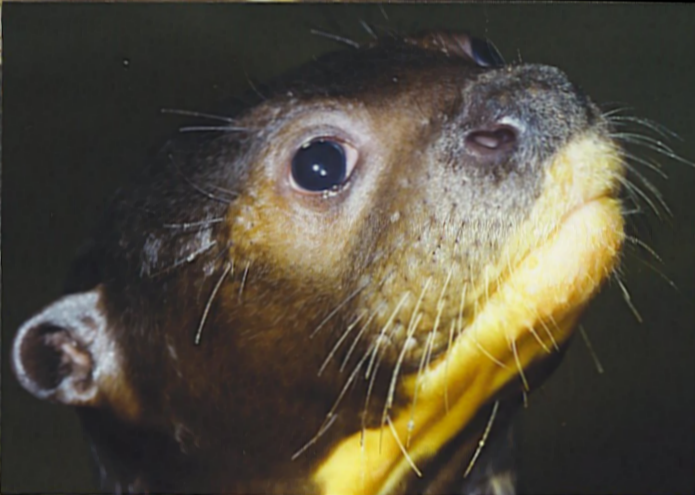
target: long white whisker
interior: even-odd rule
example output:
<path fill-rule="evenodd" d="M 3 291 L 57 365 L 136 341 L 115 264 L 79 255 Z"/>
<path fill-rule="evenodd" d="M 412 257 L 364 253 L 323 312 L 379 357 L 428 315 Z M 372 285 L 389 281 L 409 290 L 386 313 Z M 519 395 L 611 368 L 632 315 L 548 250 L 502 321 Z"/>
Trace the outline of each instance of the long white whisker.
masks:
<path fill-rule="evenodd" d="M 481 438 L 478 443 L 476 450 L 469 463 L 465 471 L 463 476 L 464 478 L 468 477 L 480 454 L 482 450 L 485 445 L 493 424 L 496 417 L 499 406 L 499 401 L 495 401 L 491 414 L 485 429 Z"/>
<path fill-rule="evenodd" d="M 409 448 L 412 432 L 415 426 L 414 419 L 415 407 L 416 407 L 419 389 L 421 385 L 420 381 L 425 363 L 426 357 L 432 344 L 433 334 L 429 332 L 427 339 L 425 349 L 421 357 L 418 370 L 415 381 L 415 388 L 414 390 L 410 413 L 410 419 L 408 425 L 408 434 L 406 444 Z"/>
<path fill-rule="evenodd" d="M 367 314 L 367 310 L 363 310 L 357 318 L 351 323 L 348 326 L 331 350 L 319 369 L 317 375 L 320 376 L 323 372 L 328 364 L 332 359 L 339 348 L 346 339 L 351 332 L 356 326 L 359 321 Z"/>
<path fill-rule="evenodd" d="M 398 446 L 411 468 L 415 473 L 418 477 L 422 478 L 422 473 L 417 467 L 412 459 L 408 453 L 405 447 L 402 443 L 389 416 L 387 416 L 387 422 L 394 438 Z"/>
<path fill-rule="evenodd" d="M 294 461 L 313 445 L 317 442 L 320 437 L 332 426 L 337 418 L 337 415 L 330 415 L 329 419 L 322 426 L 314 437 L 301 448 L 291 456 L 291 460 Z"/>
<path fill-rule="evenodd" d="M 231 263 L 227 262 L 224 269 L 222 274 L 219 278 L 210 295 L 207 302 L 196 333 L 195 339 L 194 341 L 195 345 L 199 345 L 201 340 L 203 328 L 207 320 L 210 309 L 213 302 L 224 280 L 230 272 L 231 268 Z"/>
<path fill-rule="evenodd" d="M 629 292 L 619 276 L 618 276 L 617 272 L 614 272 L 615 278 L 622 292 L 625 301 L 628 306 L 639 323 L 642 323 L 642 318 L 640 314 L 637 310 L 633 303 Z"/>
<path fill-rule="evenodd" d="M 366 283 L 358 288 L 349 295 L 333 310 L 321 321 L 314 331 L 310 334 L 309 339 L 313 338 L 336 314 L 365 288 L 367 285 Z"/>
<path fill-rule="evenodd" d="M 604 374 L 604 369 L 602 365 L 599 360 L 598 356 L 595 351 L 586 331 L 581 323 L 578 327 L 579 332 L 586 346 L 599 374 Z"/>

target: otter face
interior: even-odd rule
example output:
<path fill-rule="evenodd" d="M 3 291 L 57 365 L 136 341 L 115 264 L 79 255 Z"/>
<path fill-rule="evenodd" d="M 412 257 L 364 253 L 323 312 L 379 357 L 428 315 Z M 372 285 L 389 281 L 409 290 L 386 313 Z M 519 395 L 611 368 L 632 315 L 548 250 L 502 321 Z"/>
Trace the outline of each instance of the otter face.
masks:
<path fill-rule="evenodd" d="M 330 54 L 261 89 L 263 100 L 239 112 L 220 133 L 172 141 L 140 180 L 116 196 L 88 251 L 76 262 L 70 293 L 21 326 L 14 348 L 14 366 L 21 383 L 35 395 L 77 406 L 108 477 L 133 491 L 194 491 L 286 493 L 396 493 L 434 487 L 441 491 L 460 485 L 460 471 L 473 455 L 492 404 L 510 404 L 529 385 L 530 371 L 557 355 L 579 313 L 615 265 L 624 234 L 617 192 L 624 172 L 620 154 L 596 108 L 556 68 L 534 65 L 505 66 L 490 44 L 460 34 L 432 33 Z"/>

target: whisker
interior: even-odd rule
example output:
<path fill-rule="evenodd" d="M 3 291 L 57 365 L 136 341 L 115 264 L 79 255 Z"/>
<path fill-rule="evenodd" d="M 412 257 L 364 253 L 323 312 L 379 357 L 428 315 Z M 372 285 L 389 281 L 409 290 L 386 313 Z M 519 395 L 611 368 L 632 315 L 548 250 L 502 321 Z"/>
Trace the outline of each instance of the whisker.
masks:
<path fill-rule="evenodd" d="M 378 358 L 374 367 L 373 372 L 370 379 L 364 404 L 362 418 L 362 432 L 363 436 L 366 429 L 366 421 L 369 408 L 369 404 L 371 397 L 376 378 L 382 359 L 386 351 L 385 349 L 378 353 Z M 383 427 L 380 432 L 379 445 L 379 452 L 381 453 L 382 440 L 383 434 Z"/>
<path fill-rule="evenodd" d="M 231 203 L 234 198 L 229 198 L 229 199 L 217 197 L 208 191 L 205 190 L 196 184 L 187 176 L 182 172 L 178 166 L 174 161 L 172 156 L 170 154 L 169 158 L 171 164 L 178 175 L 191 187 L 197 192 L 214 201 L 220 202 L 227 205 Z"/>
<path fill-rule="evenodd" d="M 409 343 L 410 339 L 412 339 L 414 332 L 422 317 L 422 313 L 418 313 L 418 314 L 414 321 L 415 322 L 412 327 L 412 331 L 409 330 L 406 338 L 403 343 L 400 353 L 393 371 L 392 376 L 387 395 L 387 399 L 382 414 L 382 427 L 389 411 L 392 408 L 396 385 L 398 376 L 400 372 Z"/>
<path fill-rule="evenodd" d="M 208 251 L 216 245 L 217 245 L 217 241 L 213 241 L 208 244 L 190 253 L 185 257 L 176 261 L 175 263 L 168 267 L 149 275 L 150 278 L 154 278 L 169 272 L 187 263 L 191 263 L 197 259 L 201 255 Z"/>
<path fill-rule="evenodd" d="M 186 126 L 179 128 L 179 132 L 183 133 L 194 132 L 250 132 L 252 129 L 244 127 L 226 126 L 204 126 Z"/>
<path fill-rule="evenodd" d="M 516 341 L 513 339 L 509 339 L 509 342 L 514 355 L 515 360 L 518 372 L 522 381 L 523 385 L 525 391 L 530 391 L 530 388 L 520 361 L 516 344 Z"/>
<path fill-rule="evenodd" d="M 453 272 L 453 267 L 449 269 L 449 270 L 441 291 L 440 296 L 437 302 L 437 312 L 433 326 L 430 332 L 432 336 L 432 343 L 429 348 L 426 359 L 426 365 L 425 365 L 428 370 L 430 369 L 431 359 L 434 343 L 441 320 L 441 316 L 445 305 L 444 300 L 445 293 Z"/>
<path fill-rule="evenodd" d="M 241 302 L 243 293 L 246 283 L 251 263 L 251 261 L 247 261 L 246 266 L 243 273 L 238 293 L 238 301 Z"/>
<path fill-rule="evenodd" d="M 692 167 L 695 167 L 695 163 L 678 155 L 672 148 L 663 142 L 650 136 L 640 134 L 630 133 L 615 132 L 611 133 L 611 137 L 621 140 L 627 143 L 644 146 L 671 159 Z"/>
<path fill-rule="evenodd" d="M 619 178 L 618 180 L 622 187 L 622 192 L 626 193 L 628 197 L 622 197 L 623 200 L 621 206 L 623 210 L 623 214 L 625 214 L 626 201 L 629 199 L 633 205 L 633 209 L 634 213 L 644 213 L 644 210 L 640 201 L 641 197 L 637 195 L 637 194 L 634 190 L 636 186 L 633 186 L 632 182 L 625 178 Z"/>
<path fill-rule="evenodd" d="M 365 381 L 369 376 L 371 372 L 370 368 L 374 363 L 375 355 L 379 357 L 376 363 L 376 368 L 370 379 L 367 390 L 361 420 L 361 429 L 360 444 L 363 448 L 366 430 L 367 409 L 370 399 L 373 386 L 375 382 L 375 379 L 383 353 L 379 353 L 378 350 L 380 341 L 376 339 L 365 352 L 363 359 L 371 355 L 369 366 L 365 375 Z"/>
<path fill-rule="evenodd" d="M 357 318 L 351 323 L 348 326 L 331 350 L 327 357 L 322 364 L 316 376 L 320 376 L 323 372 L 328 364 L 332 359 L 339 348 L 346 339 L 347 337 L 356 326 L 359 321 L 367 314 L 367 310 L 363 310 Z"/>
<path fill-rule="evenodd" d="M 310 32 L 311 34 L 323 37 L 349 46 L 356 49 L 360 49 L 360 44 L 348 38 L 334 34 L 325 32 L 317 29 L 311 29 Z"/>
<path fill-rule="evenodd" d="M 547 336 L 548 336 L 555 351 L 559 351 L 560 349 L 558 344 L 551 330 L 543 318 L 542 319 L 536 310 L 535 312 L 538 320 L 545 332 Z M 544 346 L 543 346 L 546 351 L 550 353 L 550 349 Z"/>
<path fill-rule="evenodd" d="M 672 148 L 662 141 L 646 134 L 642 134 L 631 132 L 625 132 L 617 131 L 610 134 L 613 138 L 629 143 L 641 145 L 667 156 L 674 155 L 676 154 Z"/>
<path fill-rule="evenodd" d="M 434 342 L 437 334 L 433 331 L 434 327 L 429 333 L 430 337 L 426 345 L 426 352 L 425 365 L 424 369 L 428 371 L 430 370 L 431 358 L 434 347 Z"/>
<path fill-rule="evenodd" d="M 661 177 L 666 180 L 668 179 L 668 175 L 663 171 L 659 163 L 651 161 L 633 154 L 626 151 L 622 152 L 624 158 L 642 165 L 647 168 L 651 170 L 657 174 Z"/>
<path fill-rule="evenodd" d="M 231 264 L 228 261 L 225 265 L 224 270 L 222 274 L 219 278 L 210 295 L 207 302 L 196 333 L 195 339 L 194 341 L 195 345 L 199 345 L 201 340 L 202 335 L 202 331 L 208 316 L 212 303 L 216 296 L 224 280 L 230 272 L 231 268 Z"/>
<path fill-rule="evenodd" d="M 208 226 L 224 222 L 227 219 L 224 217 L 220 217 L 201 221 L 169 224 L 163 224 L 163 228 L 174 229 L 189 230 L 193 229 L 204 230 L 198 228 L 203 227 L 208 227 Z"/>
<path fill-rule="evenodd" d="M 422 317 L 422 315 L 419 310 L 425 294 L 429 287 L 433 277 L 429 276 L 426 281 L 414 307 L 401 351 L 394 367 L 391 380 L 388 391 L 387 398 L 382 415 L 382 426 L 388 411 L 392 407 L 394 394 L 398 375 L 406 354 L 408 344 L 409 344 Z"/>
<path fill-rule="evenodd" d="M 648 195 L 637 186 L 633 183 L 628 180 L 629 179 L 619 178 L 620 183 L 628 189 L 632 191 L 645 201 L 655 214 L 659 219 L 663 219 L 661 214 L 659 210 L 655 204 Z M 668 215 L 671 215 L 670 210 L 666 207 Z"/>
<path fill-rule="evenodd" d="M 445 376 L 444 380 L 445 380 L 444 400 L 445 406 L 445 412 L 448 413 L 449 411 L 449 381 L 448 376 L 450 357 L 451 346 L 452 346 L 455 327 L 456 325 L 456 321 L 452 319 L 450 326 L 449 335 L 446 354 L 445 361 L 445 370 L 444 372 Z"/>
<path fill-rule="evenodd" d="M 547 334 L 551 340 L 555 348 L 557 348 L 557 344 L 555 342 L 551 332 L 547 328 L 544 323 L 537 310 L 523 298 L 519 298 L 522 303 L 526 308 L 534 313 L 537 321 L 542 323 L 542 326 L 544 326 Z M 532 324 L 525 327 L 532 335 L 537 342 L 544 351 L 549 354 L 552 353 L 550 349 L 540 337 L 540 336 L 536 331 Z"/>
<path fill-rule="evenodd" d="M 638 206 L 635 207 L 628 210 L 624 210 L 620 213 L 623 217 L 632 216 L 642 214 L 645 212 Z"/>
<path fill-rule="evenodd" d="M 602 112 L 603 117 L 612 122 L 615 120 L 623 120 L 623 116 L 619 114 L 622 112 L 631 111 L 635 110 L 631 107 L 623 106 L 615 108 L 608 110 Z M 601 107 L 618 104 L 621 102 L 607 102 L 600 105 Z"/>
<path fill-rule="evenodd" d="M 622 125 L 636 124 L 641 125 L 651 130 L 666 139 L 677 139 L 682 141 L 682 139 L 679 135 L 658 122 L 645 118 L 626 115 L 610 115 L 606 114 L 606 115 L 611 123 Z M 624 123 L 628 121 L 628 124 Z"/>
<path fill-rule="evenodd" d="M 477 336 L 477 331 L 480 329 L 476 329 L 471 335 L 472 340 L 478 349 L 487 357 L 493 362 L 504 369 L 508 366 L 496 358 L 486 349 L 480 343 Z M 478 301 L 475 301 L 473 311 L 473 316 L 472 320 L 475 321 L 476 318 L 479 311 L 479 305 Z"/>
<path fill-rule="evenodd" d="M 666 203 L 660 191 L 643 175 L 634 167 L 628 162 L 624 162 L 627 169 L 637 177 L 640 181 L 654 196 L 659 202 L 665 211 L 669 216 L 673 216 L 670 209 Z M 646 201 L 647 196 L 646 194 L 642 194 L 642 196 Z M 639 189 L 635 185 L 636 192 L 639 194 Z M 658 217 L 658 212 L 656 212 Z"/>
<path fill-rule="evenodd" d="M 436 334 L 441 320 L 441 316 L 445 305 L 444 301 L 444 297 L 452 276 L 453 272 L 453 266 L 449 270 L 441 291 L 440 296 L 437 302 L 437 312 L 432 330 L 432 332 Z"/>
<path fill-rule="evenodd" d="M 379 334 L 375 340 L 375 347 L 369 364 L 365 375 L 365 379 L 369 378 L 372 367 L 375 361 L 375 359 L 381 345 L 385 339 L 385 335 L 387 330 L 389 330 L 399 311 L 409 296 L 410 292 L 405 292 L 401 299 L 392 312 L 389 318 L 382 328 Z"/>
<path fill-rule="evenodd" d="M 413 460 L 408 453 L 405 447 L 402 443 L 394 426 L 389 416 L 386 417 L 388 424 L 394 439 L 409 465 L 418 477 L 422 478 L 422 472 L 418 469 Z"/>
<path fill-rule="evenodd" d="M 229 117 L 213 114 L 195 111 L 186 110 L 169 108 L 164 108 L 159 111 L 164 114 L 171 114 L 183 116 L 197 117 L 205 119 L 216 120 L 229 123 L 231 124 L 236 122 L 236 119 Z"/>
<path fill-rule="evenodd" d="M 239 195 L 239 193 L 217 185 L 213 184 L 208 184 L 208 187 L 215 190 L 228 194 L 231 198 L 236 199 Z"/>
<path fill-rule="evenodd" d="M 647 244 L 638 238 L 630 235 L 626 235 L 625 240 L 631 243 L 640 247 L 652 256 L 655 260 L 661 264 L 663 264 L 663 261 L 660 256 L 656 252 L 656 251 Z"/>
<path fill-rule="evenodd" d="M 550 354 L 550 350 L 543 340 L 540 337 L 533 326 L 531 325 L 526 327 L 541 347 L 546 353 Z M 524 305 L 528 309 L 534 312 L 536 316 L 536 320 L 540 321 L 542 323 L 540 316 L 533 306 L 527 302 L 525 298 L 521 297 L 519 299 Z M 511 257 L 507 255 L 507 269 L 509 273 L 513 273 L 513 268 L 511 262 Z M 546 329 L 548 335 L 555 346 L 556 346 L 554 339 L 551 333 Z"/>
<path fill-rule="evenodd" d="M 639 323 L 643 322 L 642 318 L 633 303 L 629 292 L 619 276 L 618 272 L 614 271 L 614 277 L 620 288 L 622 292 L 624 300 Z"/>
<path fill-rule="evenodd" d="M 379 2 L 378 6 L 381 13 L 384 18 L 387 22 L 390 22 L 390 20 L 385 10 L 385 8 L 383 4 Z"/>
<path fill-rule="evenodd" d="M 595 365 L 598 373 L 603 375 L 604 369 L 596 353 L 585 329 L 581 323 L 578 327 L 579 332 Z"/>
<path fill-rule="evenodd" d="M 551 314 L 547 315 L 547 317 L 549 321 L 551 329 L 549 327 L 548 332 L 551 336 L 552 341 L 554 346 L 556 350 L 559 350 L 559 347 L 557 343 L 552 335 L 552 331 L 553 329 L 558 330 L 560 328 L 555 319 Z M 592 284 L 596 285 L 594 281 L 592 279 Z"/>
<path fill-rule="evenodd" d="M 356 365 L 354 369 L 347 379 L 340 392 L 326 416 L 326 418 L 324 421 L 324 425 L 332 419 L 329 419 L 335 416 L 335 413 L 350 386 L 358 375 L 361 368 L 369 355 L 371 348 L 368 348 L 364 355 Z M 323 429 L 323 426 L 320 428 Z"/>
<path fill-rule="evenodd" d="M 367 282 L 354 291 L 346 298 L 333 310 L 324 318 L 309 336 L 310 339 L 314 338 L 317 333 L 346 305 L 363 290 L 368 286 Z"/>
<path fill-rule="evenodd" d="M 644 265 L 655 273 L 671 287 L 678 292 L 679 290 L 677 284 L 666 275 L 665 272 L 658 267 L 641 258 L 640 256 L 636 254 L 635 259 Z"/>
<path fill-rule="evenodd" d="M 552 334 L 536 309 L 532 305 L 527 302 L 525 298 L 522 297 L 518 300 L 522 301 L 526 308 L 532 311 L 535 315 L 537 321 L 541 324 L 555 349 L 559 350 L 557 343 Z M 549 354 L 552 353 L 550 349 L 545 343 L 532 325 L 526 327 L 545 352 Z M 510 256 L 507 256 L 507 269 L 509 273 L 513 273 L 513 269 Z"/>
<path fill-rule="evenodd" d="M 265 101 L 268 99 L 259 89 L 246 71 L 244 71 L 244 73 L 247 83 L 249 86 L 260 99 L 261 101 Z"/>
<path fill-rule="evenodd" d="M 492 410 L 490 417 L 487 423 L 484 431 L 478 443 L 476 450 L 469 463 L 464 473 L 463 477 L 466 478 L 468 477 L 486 443 L 496 417 L 499 406 L 499 401 L 495 401 Z"/>
<path fill-rule="evenodd" d="M 429 333 L 427 339 L 425 349 L 421 357 L 415 381 L 415 386 L 412 403 L 411 405 L 410 418 L 408 425 L 408 434 L 406 444 L 409 448 L 412 432 L 415 426 L 414 419 L 414 414 L 418 396 L 418 392 L 421 385 L 420 381 L 427 353 L 432 344 L 433 333 Z"/>
<path fill-rule="evenodd" d="M 464 283 L 462 287 L 458 317 L 457 331 L 457 335 L 461 335 L 463 332 L 463 319 L 465 303 L 466 296 L 468 287 L 468 283 Z"/>
<path fill-rule="evenodd" d="M 330 417 L 314 436 L 307 443 L 291 456 L 290 460 L 294 461 L 319 440 L 321 437 L 335 422 L 337 415 L 332 415 L 331 413 Z"/>
<path fill-rule="evenodd" d="M 488 302 L 490 298 L 489 293 L 490 285 L 489 274 L 487 270 L 484 270 L 484 281 L 485 297 L 485 301 Z"/>
<path fill-rule="evenodd" d="M 341 373 L 345 368 L 349 360 L 359 341 L 365 332 L 369 325 L 375 317 L 378 312 L 379 308 L 378 308 L 372 312 L 372 314 L 362 327 L 353 341 L 343 361 L 339 370 Z"/>
<path fill-rule="evenodd" d="M 361 18 L 359 22 L 361 26 L 367 33 L 367 34 L 375 40 L 378 40 L 378 37 L 368 23 L 362 19 Z"/>

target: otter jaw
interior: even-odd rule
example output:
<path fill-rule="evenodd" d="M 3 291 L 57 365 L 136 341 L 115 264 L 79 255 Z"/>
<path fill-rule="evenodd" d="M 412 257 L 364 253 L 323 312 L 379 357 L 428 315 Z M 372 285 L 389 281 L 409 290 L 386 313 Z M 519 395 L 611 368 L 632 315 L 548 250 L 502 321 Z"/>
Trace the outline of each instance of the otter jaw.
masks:
<path fill-rule="evenodd" d="M 503 387 L 519 377 L 525 382 L 523 369 L 549 356 L 551 348 L 567 340 L 581 311 L 616 266 L 624 236 L 624 223 L 619 200 L 615 198 L 623 168 L 621 156 L 612 143 L 593 134 L 575 139 L 556 155 L 548 172 L 550 178 L 536 204 L 529 220 L 508 242 L 507 249 L 518 250 L 528 245 L 528 230 L 544 226 L 557 226 L 543 241 L 526 252 L 486 301 L 464 332 L 456 338 L 448 352 L 423 373 L 404 377 L 401 391 L 409 403 L 393 411 L 386 424 L 353 435 L 340 443 L 314 473 L 314 478 L 324 494 L 388 494 L 413 470 L 420 475 L 417 465 L 431 457 L 469 423 L 486 404 L 495 401 Z M 562 209 L 554 202 L 561 200 Z"/>

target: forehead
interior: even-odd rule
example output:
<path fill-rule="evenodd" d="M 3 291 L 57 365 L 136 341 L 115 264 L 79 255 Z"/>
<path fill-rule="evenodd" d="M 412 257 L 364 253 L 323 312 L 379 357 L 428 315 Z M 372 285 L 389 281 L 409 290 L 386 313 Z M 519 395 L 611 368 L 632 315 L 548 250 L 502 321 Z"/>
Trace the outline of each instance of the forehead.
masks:
<path fill-rule="evenodd" d="M 392 97 L 405 92 L 429 86 L 437 86 L 440 92 L 446 88 L 455 88 L 467 80 L 486 70 L 471 60 L 459 55 L 398 40 L 386 40 L 376 45 L 338 51 L 327 54 L 310 63 L 289 72 L 285 76 L 266 85 L 261 91 L 267 97 L 288 97 L 306 99 L 317 98 L 343 98 L 382 102 L 384 97 Z"/>

